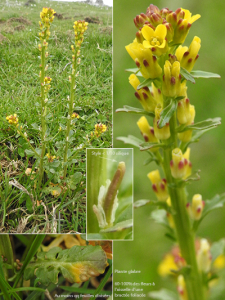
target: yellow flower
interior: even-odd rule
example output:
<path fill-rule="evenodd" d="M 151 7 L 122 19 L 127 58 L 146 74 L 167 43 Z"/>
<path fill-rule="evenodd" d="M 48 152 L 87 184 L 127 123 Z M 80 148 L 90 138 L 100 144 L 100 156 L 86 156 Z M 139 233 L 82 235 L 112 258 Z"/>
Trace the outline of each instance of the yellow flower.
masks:
<path fill-rule="evenodd" d="M 177 288 L 179 295 L 180 300 L 188 300 L 188 296 L 186 286 L 185 279 L 184 281 L 184 277 L 183 275 L 179 275 L 177 279 Z"/>
<path fill-rule="evenodd" d="M 95 126 L 95 132 L 94 133 L 96 137 L 98 137 L 104 132 L 107 130 L 107 126 L 101 123 L 97 124 Z"/>
<path fill-rule="evenodd" d="M 72 112 L 71 118 L 74 119 L 75 118 L 79 119 L 80 117 L 75 111 L 73 114 Z"/>
<path fill-rule="evenodd" d="M 163 94 L 167 97 L 175 97 L 179 96 L 181 88 L 181 82 L 180 67 L 180 63 L 177 61 L 173 62 L 173 64 L 169 63 L 171 62 L 167 60 L 165 63 L 164 68 L 164 74 L 163 79 L 162 90 Z"/>
<path fill-rule="evenodd" d="M 225 255 L 223 254 L 222 254 L 218 256 L 215 260 L 213 264 L 214 267 L 218 269 L 222 269 L 225 268 Z"/>
<path fill-rule="evenodd" d="M 139 100 L 142 106 L 145 110 L 149 112 L 154 111 L 157 104 L 157 102 L 153 96 L 152 95 L 148 87 L 147 86 L 138 90 L 137 89 L 137 88 L 140 83 L 140 82 L 136 75 L 135 74 L 131 74 L 129 77 L 129 83 L 132 85 L 136 92 L 135 93 L 136 98 Z"/>
<path fill-rule="evenodd" d="M 189 161 L 190 149 L 189 147 L 186 152 L 183 155 L 182 152 L 179 148 L 176 148 L 172 150 L 172 159 L 170 163 L 170 167 L 172 176 L 177 179 L 184 179 L 189 176 L 190 176 L 191 172 L 192 166 L 191 162 Z"/>
<path fill-rule="evenodd" d="M 85 31 L 87 30 L 88 26 L 88 22 L 83 21 L 79 20 L 80 21 L 75 21 L 74 24 L 73 29 L 74 27 L 75 39 L 75 44 L 77 48 L 81 48 L 80 47 L 82 43 L 84 38 L 83 36 Z M 73 48 L 72 49 L 73 51 Z"/>
<path fill-rule="evenodd" d="M 14 114 L 14 115 L 7 116 L 6 119 L 8 122 L 10 124 L 18 126 L 18 120 L 19 122 L 17 115 L 18 114 Z"/>
<path fill-rule="evenodd" d="M 167 43 L 165 38 L 167 34 L 167 29 L 165 25 L 161 24 L 156 27 L 155 32 L 151 27 L 147 26 L 144 26 L 141 31 L 143 36 L 145 39 L 143 42 L 143 46 L 146 48 L 150 48 L 154 55 L 155 54 L 156 56 L 160 56 L 167 51 Z"/>
<path fill-rule="evenodd" d="M 195 36 L 192 42 L 189 47 L 190 48 L 179 46 L 177 49 L 175 54 L 178 60 L 180 61 L 181 67 L 185 68 L 190 73 L 193 68 L 195 63 L 199 56 L 198 53 L 201 46 L 201 39 L 196 36 Z"/>
<path fill-rule="evenodd" d="M 143 116 L 138 120 L 137 124 L 140 130 L 142 135 L 146 142 L 158 142 L 158 141 L 154 134 L 154 130 L 153 127 L 150 126 L 145 116 Z"/>
<path fill-rule="evenodd" d="M 47 157 L 49 162 L 53 162 L 56 157 L 57 156 L 53 156 L 48 153 L 47 152 L 46 157 Z"/>
<path fill-rule="evenodd" d="M 160 175 L 158 170 L 156 170 L 151 172 L 147 175 L 150 180 L 152 184 L 152 188 L 156 195 L 159 201 L 163 201 L 165 202 L 168 198 L 169 197 L 167 189 L 167 184 L 166 179 L 161 179 Z"/>
<path fill-rule="evenodd" d="M 192 136 L 192 131 L 194 131 L 190 129 L 180 133 L 178 133 L 178 138 L 183 142 L 189 142 Z M 194 123 L 195 113 L 195 107 L 192 105 L 190 105 L 189 111 L 190 115 L 190 119 L 187 121 L 186 125 L 190 125 Z M 178 110 L 180 107 L 179 104 L 180 104 L 180 100 L 178 104 Z M 177 117 L 178 115 L 178 111 L 177 109 Z M 189 99 L 185 99 L 186 101 Z M 181 101 L 183 101 L 182 99 Z"/>
<path fill-rule="evenodd" d="M 199 220 L 201 218 L 203 209 L 204 207 L 204 201 L 202 200 L 202 196 L 199 194 L 195 194 L 192 199 L 192 203 L 190 204 L 189 202 L 187 205 L 188 212 L 190 216 L 193 220 Z"/>
<path fill-rule="evenodd" d="M 173 270 L 178 270 L 178 266 L 175 264 L 174 257 L 173 255 L 169 253 L 168 255 L 167 253 L 163 260 L 159 265 L 158 268 L 158 272 L 160 276 L 164 277 L 168 275 L 169 274 L 174 274 L 170 271 Z"/>
<path fill-rule="evenodd" d="M 157 57 L 153 56 L 151 50 L 148 48 L 146 48 L 141 44 L 134 40 L 134 42 L 130 44 L 125 47 L 128 53 L 135 62 L 141 73 L 145 79 L 150 78 L 156 78 L 160 76 L 162 72 L 162 70 L 157 61 Z"/>
<path fill-rule="evenodd" d="M 185 40 L 190 28 L 192 24 L 193 23 L 201 17 L 199 14 L 192 16 L 192 15 L 189 10 L 187 10 L 180 8 L 182 9 L 177 10 L 176 16 L 175 18 L 173 13 L 169 14 L 173 16 L 175 21 L 172 25 L 174 26 L 175 24 L 175 28 L 173 40 L 173 44 L 182 44 Z"/>
<path fill-rule="evenodd" d="M 157 139 L 162 140 L 168 139 L 170 136 L 170 127 L 168 122 L 164 127 L 160 128 L 159 129 L 158 124 L 160 117 L 160 115 L 163 109 L 160 104 L 158 104 L 155 109 L 155 117 L 153 121 L 154 132 Z"/>

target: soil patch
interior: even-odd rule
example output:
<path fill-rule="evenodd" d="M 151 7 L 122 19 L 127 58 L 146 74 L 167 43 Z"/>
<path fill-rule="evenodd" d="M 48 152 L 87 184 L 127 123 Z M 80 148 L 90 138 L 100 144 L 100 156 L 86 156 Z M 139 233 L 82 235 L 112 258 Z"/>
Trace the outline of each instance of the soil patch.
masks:
<path fill-rule="evenodd" d="M 91 23 L 100 24 L 100 21 L 98 17 L 86 17 L 84 18 L 85 22 Z"/>

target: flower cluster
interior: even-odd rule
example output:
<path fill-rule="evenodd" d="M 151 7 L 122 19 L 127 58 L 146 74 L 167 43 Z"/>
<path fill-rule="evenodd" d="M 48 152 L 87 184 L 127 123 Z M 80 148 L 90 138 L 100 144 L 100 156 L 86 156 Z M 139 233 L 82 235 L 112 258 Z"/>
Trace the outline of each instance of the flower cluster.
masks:
<path fill-rule="evenodd" d="M 10 115 L 6 117 L 6 119 L 10 125 L 11 124 L 14 125 L 18 127 L 18 124 L 19 120 L 17 116 L 17 114 L 13 114 L 15 115 Z"/>
<path fill-rule="evenodd" d="M 56 157 L 57 156 L 53 156 L 48 153 L 47 152 L 46 157 L 47 157 L 49 162 L 53 162 Z"/>
<path fill-rule="evenodd" d="M 84 34 L 87 29 L 88 25 L 88 22 L 83 21 L 79 20 L 74 22 L 74 27 L 73 25 L 75 36 L 75 44 L 76 48 L 80 48 L 82 43 L 84 39 Z M 73 51 L 73 48 L 72 49 Z"/>
<path fill-rule="evenodd" d="M 95 124 L 95 129 L 94 133 L 96 137 L 101 137 L 99 136 L 107 130 L 107 126 L 101 123 L 97 124 Z"/>
<path fill-rule="evenodd" d="M 41 12 L 40 15 L 41 21 L 39 21 L 39 24 L 41 32 L 39 34 L 40 40 L 48 40 L 48 39 L 50 35 L 50 29 L 49 31 L 50 25 L 53 21 L 55 12 L 54 9 L 44 7 Z"/>
<path fill-rule="evenodd" d="M 72 112 L 71 118 L 73 119 L 77 118 L 75 119 L 79 119 L 80 118 L 79 113 L 78 115 L 75 111 L 73 114 Z"/>

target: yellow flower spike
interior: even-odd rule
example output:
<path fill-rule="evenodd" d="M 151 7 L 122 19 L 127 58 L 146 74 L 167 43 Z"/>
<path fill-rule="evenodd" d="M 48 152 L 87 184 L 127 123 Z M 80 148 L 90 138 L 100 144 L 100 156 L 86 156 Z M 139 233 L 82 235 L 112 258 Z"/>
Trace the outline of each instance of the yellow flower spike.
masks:
<path fill-rule="evenodd" d="M 187 203 L 186 208 L 187 206 L 188 212 L 190 216 L 193 220 L 199 220 L 201 218 L 203 209 L 204 207 L 204 201 L 202 200 L 202 196 L 199 194 L 195 194 L 192 199 L 192 203 Z"/>
<path fill-rule="evenodd" d="M 130 44 L 125 47 L 128 53 L 135 62 L 141 73 L 145 79 L 152 78 L 156 78 L 160 76 L 162 72 L 162 70 L 157 61 L 157 57 L 153 56 L 151 50 L 147 48 L 147 49 L 141 44 L 139 44 L 135 39 L 134 42 Z"/>
<path fill-rule="evenodd" d="M 200 248 L 197 253 L 197 261 L 199 270 L 205 273 L 208 273 L 211 267 L 212 257 L 210 251 L 210 246 L 207 240 L 205 239 L 201 239 L 200 242 Z"/>
<path fill-rule="evenodd" d="M 152 184 L 152 188 L 156 195 L 159 201 L 161 201 L 165 202 L 168 198 L 167 183 L 166 179 L 161 179 L 160 175 L 158 170 L 156 170 L 151 172 L 147 175 L 150 180 Z"/>
<path fill-rule="evenodd" d="M 179 275 L 177 279 L 177 288 L 179 295 L 180 300 L 188 300 L 188 296 L 187 292 L 186 285 L 183 275 Z"/>
<path fill-rule="evenodd" d="M 96 137 L 101 137 L 99 136 L 107 130 L 107 126 L 101 123 L 95 125 L 95 129 L 94 133 Z"/>
<path fill-rule="evenodd" d="M 143 116 L 138 120 L 137 124 L 145 141 L 148 142 L 158 142 L 158 141 L 154 134 L 154 130 L 153 127 L 150 126 L 145 116 Z"/>
<path fill-rule="evenodd" d="M 73 29 L 74 27 L 75 40 L 75 44 L 76 48 L 80 48 L 83 41 L 83 35 L 86 30 L 87 30 L 88 24 L 88 23 L 84 21 L 78 20 L 79 21 L 75 21 L 74 24 Z"/>
<path fill-rule="evenodd" d="M 171 64 L 168 60 L 165 62 L 164 69 L 164 73 L 163 77 L 162 90 L 163 94 L 167 97 L 176 97 L 180 95 L 181 85 L 181 84 L 180 63 L 177 61 L 173 62 L 173 64 Z"/>
<path fill-rule="evenodd" d="M 167 52 L 168 48 L 167 42 L 165 38 L 166 38 L 167 33 L 167 29 L 165 25 L 161 24 L 156 27 L 155 32 L 152 28 L 148 26 L 147 25 L 143 27 L 141 31 L 143 36 L 145 39 L 143 42 L 143 46 L 146 48 L 150 48 L 153 54 L 157 56 L 161 56 L 163 54 Z"/>
<path fill-rule="evenodd" d="M 135 95 L 136 97 L 140 102 L 142 106 L 145 110 L 149 112 L 154 111 L 157 103 L 153 96 L 152 95 L 148 87 L 147 86 L 138 90 L 137 89 L 137 88 L 140 83 L 140 82 L 136 75 L 135 74 L 131 74 L 129 77 L 129 82 L 133 87 L 136 90 Z"/>
<path fill-rule="evenodd" d="M 17 116 L 17 114 L 13 114 L 15 115 L 10 115 L 6 117 L 6 119 L 10 125 L 11 124 L 14 125 L 18 127 L 18 124 L 19 120 Z"/>
<path fill-rule="evenodd" d="M 164 127 L 160 128 L 158 127 L 158 123 L 160 118 L 160 114 L 163 108 L 162 108 L 160 104 L 158 104 L 155 109 L 155 117 L 153 121 L 154 132 L 157 139 L 162 140 L 168 139 L 170 136 L 170 130 L 169 123 L 167 123 Z"/>
<path fill-rule="evenodd" d="M 188 142 L 190 141 L 192 136 L 192 131 L 194 130 L 186 130 L 186 131 L 179 133 L 178 134 L 178 138 L 183 142 Z M 186 125 L 190 125 L 194 123 L 195 113 L 195 107 L 192 105 L 190 105 L 190 115 L 191 115 L 190 119 L 186 124 Z"/>

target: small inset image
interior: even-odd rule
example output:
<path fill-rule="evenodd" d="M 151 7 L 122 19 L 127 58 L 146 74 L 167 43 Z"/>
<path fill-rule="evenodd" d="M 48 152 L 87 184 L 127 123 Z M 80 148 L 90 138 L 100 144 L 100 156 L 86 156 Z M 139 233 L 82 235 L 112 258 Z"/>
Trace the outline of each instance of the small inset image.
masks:
<path fill-rule="evenodd" d="M 86 224 L 87 228 L 87 240 L 133 240 L 133 149 L 129 148 L 128 149 L 120 148 L 89 149 L 87 151 L 87 220 Z"/>

